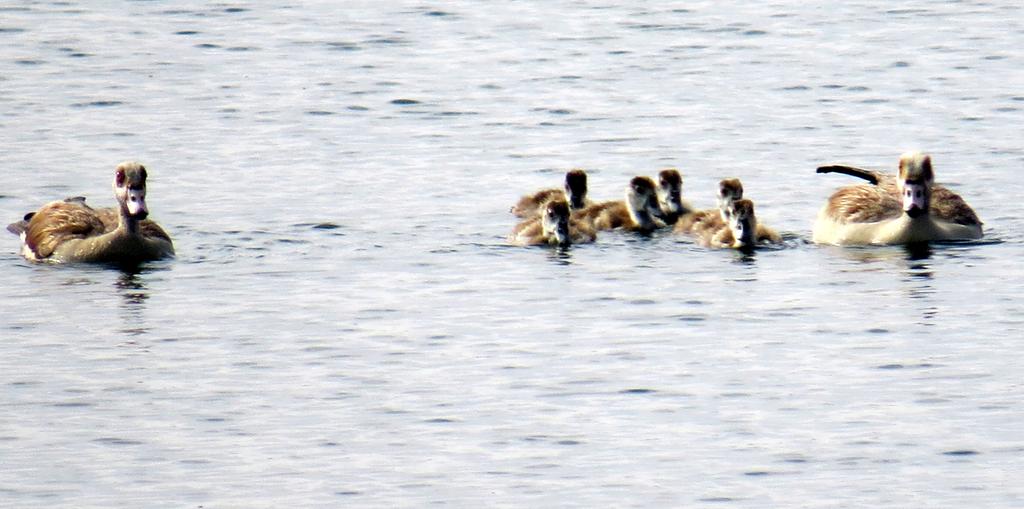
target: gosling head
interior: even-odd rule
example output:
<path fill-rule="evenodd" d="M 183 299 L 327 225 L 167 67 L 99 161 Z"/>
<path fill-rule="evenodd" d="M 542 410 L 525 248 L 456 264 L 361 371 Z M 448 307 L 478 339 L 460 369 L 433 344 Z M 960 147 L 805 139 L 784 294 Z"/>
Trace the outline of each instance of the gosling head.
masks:
<path fill-rule="evenodd" d="M 566 173 L 564 187 L 566 200 L 572 210 L 578 210 L 584 208 L 586 203 L 587 187 L 587 175 L 585 171 L 581 169 L 575 169 Z"/>
<path fill-rule="evenodd" d="M 549 243 L 561 246 L 568 246 L 571 242 L 569 227 L 570 212 L 568 203 L 563 200 L 552 200 L 546 204 L 541 220 L 543 235 L 548 239 Z"/>
<path fill-rule="evenodd" d="M 899 161 L 898 180 L 897 185 L 902 198 L 903 210 L 909 217 L 914 218 L 920 217 L 928 214 L 934 176 L 930 156 L 916 152 L 909 152 L 902 155 Z"/>
<path fill-rule="evenodd" d="M 682 188 L 682 179 L 678 170 L 672 168 L 663 170 L 659 174 L 659 179 L 657 192 L 663 211 L 668 214 L 683 214 L 683 207 L 681 198 Z"/>
<path fill-rule="evenodd" d="M 743 187 L 741 181 L 736 178 L 722 179 L 719 184 L 719 188 L 717 197 L 717 201 L 720 211 L 721 216 L 724 221 L 729 221 L 729 216 L 732 210 L 732 206 L 734 202 L 743 198 Z"/>
<path fill-rule="evenodd" d="M 635 222 L 643 228 L 654 228 L 652 217 L 663 217 L 662 211 L 658 202 L 656 187 L 652 179 L 645 176 L 637 176 L 632 179 L 626 190 L 626 201 L 630 214 Z"/>
<path fill-rule="evenodd" d="M 756 240 L 757 220 L 755 215 L 753 202 L 747 199 L 741 199 L 734 202 L 731 207 L 729 222 L 729 227 L 732 231 L 734 239 L 733 247 L 737 248 L 752 247 L 756 244 Z"/>
<path fill-rule="evenodd" d="M 116 197 L 124 214 L 133 219 L 140 220 L 145 219 L 148 215 L 148 209 L 145 202 L 147 173 L 145 168 L 142 164 L 132 161 L 126 161 L 121 163 L 116 167 L 113 185 Z"/>

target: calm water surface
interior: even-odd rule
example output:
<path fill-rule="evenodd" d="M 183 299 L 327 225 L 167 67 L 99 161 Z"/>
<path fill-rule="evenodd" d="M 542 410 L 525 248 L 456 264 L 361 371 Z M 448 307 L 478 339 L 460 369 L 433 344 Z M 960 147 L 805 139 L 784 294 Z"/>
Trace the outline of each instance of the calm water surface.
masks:
<path fill-rule="evenodd" d="M 175 238 L 179 258 L 126 272 L 108 268 L 34 266 L 17 257 L 17 238 L 7 235 L 0 251 L 0 506 L 7 507 L 894 507 L 1024 507 L 1024 419 L 1021 201 L 1024 10 L 1017 2 L 855 2 L 817 8 L 799 2 L 642 4 L 588 2 L 310 2 L 270 6 L 259 3 L 14 1 L 0 7 L 0 217 L 6 223 L 49 200 L 83 194 L 95 205 L 111 204 L 110 178 L 116 162 L 136 158 L 150 167 L 150 211 Z M 566 252 L 508 247 L 503 239 L 515 222 L 506 210 L 523 192 L 558 184 L 569 167 L 586 167 L 595 199 L 618 198 L 630 177 L 680 167 L 689 200 L 710 207 L 719 178 L 740 176 L 762 220 L 787 234 L 786 247 L 749 256 L 706 250 L 666 233 L 644 238 L 614 232 Z M 888 170 L 908 148 L 932 153 L 939 179 L 968 198 L 986 223 L 986 241 L 910 252 L 902 248 L 825 249 L 808 243 L 812 218 L 829 193 L 850 178 L 814 175 L 816 165 L 838 161 Z"/>

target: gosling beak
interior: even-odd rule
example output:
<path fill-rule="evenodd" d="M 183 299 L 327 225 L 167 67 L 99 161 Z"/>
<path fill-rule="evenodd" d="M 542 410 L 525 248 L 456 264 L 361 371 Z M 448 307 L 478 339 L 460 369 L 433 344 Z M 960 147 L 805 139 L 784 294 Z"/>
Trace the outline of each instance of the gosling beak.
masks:
<path fill-rule="evenodd" d="M 656 198 L 655 198 L 648 202 L 647 208 L 649 213 L 653 216 L 661 220 L 667 220 L 668 215 L 661 209 L 661 207 Z"/>
<path fill-rule="evenodd" d="M 569 224 L 567 220 L 563 220 L 559 222 L 555 232 L 555 235 L 559 245 L 564 246 L 569 245 L 571 241 L 569 229 Z"/>

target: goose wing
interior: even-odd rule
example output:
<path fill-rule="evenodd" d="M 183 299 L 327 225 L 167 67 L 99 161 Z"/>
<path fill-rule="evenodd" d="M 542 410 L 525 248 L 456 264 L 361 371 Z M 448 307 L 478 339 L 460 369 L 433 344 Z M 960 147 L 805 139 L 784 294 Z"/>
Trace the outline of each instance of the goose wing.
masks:
<path fill-rule="evenodd" d="M 826 208 L 828 215 L 838 222 L 843 223 L 870 223 L 882 221 L 898 217 L 902 212 L 902 204 L 897 193 L 885 186 L 863 184 L 841 188 L 829 198 Z"/>
<path fill-rule="evenodd" d="M 63 201 L 53 202 L 44 206 L 32 216 L 25 227 L 25 243 L 40 259 L 48 257 L 52 254 L 60 244 L 72 239 L 81 239 L 103 234 L 108 231 L 104 223 L 97 214 L 95 210 L 85 205 L 84 199 L 70 199 Z"/>

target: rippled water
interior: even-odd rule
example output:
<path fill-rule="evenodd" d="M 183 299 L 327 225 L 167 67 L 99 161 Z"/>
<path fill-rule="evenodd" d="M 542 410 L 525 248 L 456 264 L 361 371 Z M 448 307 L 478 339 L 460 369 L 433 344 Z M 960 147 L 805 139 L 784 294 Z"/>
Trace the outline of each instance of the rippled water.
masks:
<path fill-rule="evenodd" d="M 0 7 L 0 213 L 9 222 L 51 199 L 84 194 L 95 204 L 110 204 L 111 168 L 122 159 L 139 159 L 150 168 L 149 206 L 175 240 L 179 258 L 128 273 L 101 267 L 43 267 L 22 261 L 13 235 L 3 242 L 0 332 L 0 507 L 559 506 L 600 507 L 1022 507 L 1022 311 L 1020 167 L 1024 93 L 1022 6 L 1009 2 L 857 2 L 818 8 L 800 3 L 639 5 L 589 2 L 333 2 L 292 4 L 22 1 Z M 688 199 L 709 207 L 719 178 L 740 176 L 762 220 L 787 234 L 786 247 L 749 256 L 703 249 L 665 232 L 646 239 L 616 232 L 565 252 L 507 247 L 503 239 L 515 222 L 506 210 L 523 192 L 558 184 L 568 167 L 586 167 L 596 199 L 618 198 L 630 176 L 679 166 Z M 901 248 L 824 249 L 806 242 L 816 209 L 848 177 L 814 175 L 816 165 L 837 161 L 890 170 L 901 152 L 913 147 L 933 154 L 939 179 L 968 198 L 986 223 L 986 241 L 909 252 Z"/>

